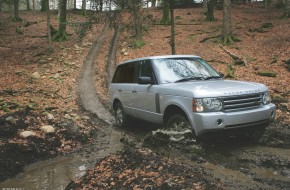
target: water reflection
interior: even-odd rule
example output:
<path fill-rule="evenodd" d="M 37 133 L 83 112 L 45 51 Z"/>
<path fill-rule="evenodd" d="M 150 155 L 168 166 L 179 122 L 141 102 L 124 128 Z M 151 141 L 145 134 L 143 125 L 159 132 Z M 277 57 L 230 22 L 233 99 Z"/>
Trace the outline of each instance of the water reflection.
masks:
<path fill-rule="evenodd" d="M 87 169 L 93 167 L 96 162 L 112 153 L 116 153 L 117 151 L 121 150 L 123 145 L 120 143 L 121 133 L 112 130 L 109 137 L 104 138 L 100 137 L 92 144 L 76 152 L 72 153 L 68 155 L 61 156 L 48 160 L 35 163 L 30 165 L 25 168 L 23 173 L 21 173 L 15 177 L 0 183 L 0 190 L 7 188 L 15 188 L 26 190 L 32 190 L 36 189 L 47 190 L 63 190 L 71 180 L 77 180 L 85 174 Z"/>

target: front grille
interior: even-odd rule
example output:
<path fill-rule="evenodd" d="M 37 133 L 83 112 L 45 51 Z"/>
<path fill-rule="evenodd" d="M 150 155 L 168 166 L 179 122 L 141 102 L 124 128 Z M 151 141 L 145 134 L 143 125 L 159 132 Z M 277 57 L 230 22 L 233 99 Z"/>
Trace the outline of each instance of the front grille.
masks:
<path fill-rule="evenodd" d="M 233 96 L 227 97 L 223 97 L 224 109 L 226 112 L 230 112 L 246 110 L 253 109 L 260 107 L 262 104 L 262 94 L 260 93 L 256 94 L 252 94 Z"/>

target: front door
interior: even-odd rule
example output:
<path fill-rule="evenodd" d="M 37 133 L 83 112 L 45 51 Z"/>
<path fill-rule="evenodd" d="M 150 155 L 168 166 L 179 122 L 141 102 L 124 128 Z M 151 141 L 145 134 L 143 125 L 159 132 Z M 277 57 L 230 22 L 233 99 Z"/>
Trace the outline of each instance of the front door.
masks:
<path fill-rule="evenodd" d="M 136 83 L 134 84 L 133 85 L 133 103 L 135 111 L 135 116 L 142 119 L 149 121 L 154 121 L 157 119 L 156 112 L 156 96 L 155 98 L 156 90 L 156 84 L 140 84 Z M 151 63 L 149 60 L 144 60 L 139 62 L 138 73 L 138 77 L 151 77 L 152 81 L 155 81 L 155 79 Z"/>

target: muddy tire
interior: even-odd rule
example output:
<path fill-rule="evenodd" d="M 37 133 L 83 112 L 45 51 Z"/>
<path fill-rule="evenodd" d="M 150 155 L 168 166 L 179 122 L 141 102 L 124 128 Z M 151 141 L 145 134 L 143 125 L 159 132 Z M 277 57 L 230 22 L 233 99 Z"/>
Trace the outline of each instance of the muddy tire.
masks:
<path fill-rule="evenodd" d="M 123 108 L 122 104 L 119 102 L 115 105 L 114 110 L 114 111 L 116 126 L 119 127 L 125 127 L 127 125 L 128 121 L 128 117 Z"/>
<path fill-rule="evenodd" d="M 192 138 L 196 139 L 196 138 L 193 131 L 190 123 L 185 115 L 177 114 L 173 114 L 175 115 L 170 116 L 166 125 L 166 129 L 173 132 L 177 132 L 176 134 L 172 134 L 172 137 L 176 139 L 180 139 L 184 134 L 184 133 L 188 134 L 185 136 L 190 136 L 190 138 Z M 187 131 L 191 130 L 190 131 L 190 132 Z M 178 134 L 179 133 L 181 134 Z"/>

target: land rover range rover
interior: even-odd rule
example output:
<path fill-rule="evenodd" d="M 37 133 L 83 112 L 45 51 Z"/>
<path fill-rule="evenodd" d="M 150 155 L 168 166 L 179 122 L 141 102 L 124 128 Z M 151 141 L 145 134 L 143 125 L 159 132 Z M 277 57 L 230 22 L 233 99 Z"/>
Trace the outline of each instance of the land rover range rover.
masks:
<path fill-rule="evenodd" d="M 219 131 L 224 132 L 233 129 L 244 129 L 249 130 L 257 128 L 264 129 L 274 119 L 276 106 L 270 102 L 270 97 L 268 88 L 263 84 L 233 80 L 224 80 L 222 76 L 212 67 L 208 63 L 198 56 L 184 55 L 172 55 L 168 56 L 156 56 L 137 59 L 127 61 L 118 65 L 109 88 L 110 107 L 114 112 L 117 127 L 126 125 L 129 116 L 141 119 L 148 121 L 181 131 L 190 128 L 196 136 L 200 136 L 208 132 L 214 132 Z"/>

